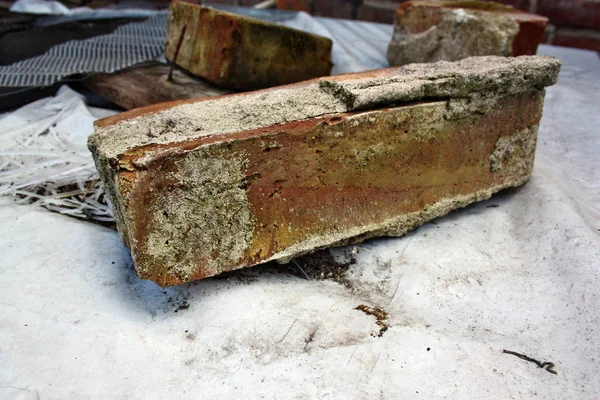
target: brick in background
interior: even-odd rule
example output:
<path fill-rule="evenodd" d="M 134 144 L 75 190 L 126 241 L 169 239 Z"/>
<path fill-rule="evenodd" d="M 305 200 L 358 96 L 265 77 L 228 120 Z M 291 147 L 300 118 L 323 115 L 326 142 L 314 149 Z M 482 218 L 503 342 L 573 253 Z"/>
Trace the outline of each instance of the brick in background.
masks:
<path fill-rule="evenodd" d="M 285 10 L 303 11 L 305 12 L 312 13 L 312 0 L 277 0 L 277 8 Z"/>
<path fill-rule="evenodd" d="M 237 1 L 235 0 L 208 0 L 204 1 L 200 0 L 186 0 L 184 1 L 192 2 L 196 4 L 201 5 L 203 2 L 207 5 L 215 4 L 218 5 L 236 5 Z"/>
<path fill-rule="evenodd" d="M 323 1 L 313 0 L 312 9 L 313 15 L 327 17 L 345 19 L 356 19 L 359 7 L 362 2 L 361 0 L 333 0 Z"/>
<path fill-rule="evenodd" d="M 591 30 L 583 30 L 564 28 L 558 28 L 551 40 L 551 44 L 559 46 L 571 47 L 596 51 L 596 52 L 600 52 L 600 32 Z"/>
<path fill-rule="evenodd" d="M 345 19 L 356 19 L 358 14 L 358 9 L 362 3 L 362 0 L 330 0 L 326 1 L 314 0 L 278 0 L 277 5 L 279 9 L 283 9 L 308 12 L 315 16 Z"/>
<path fill-rule="evenodd" d="M 567 25 L 577 27 L 582 27 L 596 29 L 600 29 L 600 1 L 564 0 L 538 0 L 537 8 L 536 12 L 549 18 L 551 22 L 560 25 Z"/>
<path fill-rule="evenodd" d="M 358 14 L 358 19 L 373 22 L 393 24 L 396 11 L 399 5 L 404 0 L 364 0 L 362 6 L 360 6 Z"/>
<path fill-rule="evenodd" d="M 238 0 L 238 5 L 243 6 L 252 7 L 259 3 L 263 1 L 264 0 Z"/>

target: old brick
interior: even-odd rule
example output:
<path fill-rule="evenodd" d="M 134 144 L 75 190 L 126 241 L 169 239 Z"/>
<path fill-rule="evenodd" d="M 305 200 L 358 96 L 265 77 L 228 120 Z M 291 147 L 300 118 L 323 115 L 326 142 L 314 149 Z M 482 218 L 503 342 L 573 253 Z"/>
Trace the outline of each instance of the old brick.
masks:
<path fill-rule="evenodd" d="M 179 41 L 183 34 L 182 44 L 175 62 L 183 68 L 216 84 L 237 89 L 256 89 L 296 82 L 316 77 L 329 75 L 332 67 L 331 58 L 332 43 L 330 39 L 278 25 L 181 1 L 172 2 L 169 17 L 168 39 L 165 52 L 165 57 L 173 62 Z"/>
<path fill-rule="evenodd" d="M 310 13 L 312 12 L 312 0 L 277 0 L 277 8 L 280 9 L 287 10 L 302 11 Z"/>
<path fill-rule="evenodd" d="M 363 4 L 359 9 L 358 15 L 358 19 L 372 22 L 385 23 L 389 24 L 394 23 L 395 13 L 395 9 L 391 9 L 386 7 L 378 7 L 373 5 Z"/>
<path fill-rule="evenodd" d="M 523 184 L 532 172 L 537 130 L 542 111 L 544 87 L 556 82 L 560 61 L 550 57 L 525 56 L 516 58 L 478 57 L 455 62 L 419 64 L 327 78 L 271 89 L 212 98 L 165 103 L 127 112 L 97 122 L 89 146 L 106 189 L 112 199 L 119 232 L 131 251 L 138 276 L 164 285 L 178 284 L 273 260 L 282 262 L 317 249 L 360 241 L 377 236 L 398 236 L 423 223 L 478 200 L 486 199 L 499 190 Z"/>
<path fill-rule="evenodd" d="M 358 8 L 362 0 L 333 0 L 321 1 L 317 0 L 312 2 L 312 11 L 313 15 L 318 16 L 346 19 L 356 19 Z"/>
<path fill-rule="evenodd" d="M 464 0 L 435 2 L 421 1 L 410 1 L 402 4 L 397 10 L 394 34 L 388 50 L 388 59 L 391 65 L 402 65 L 415 62 L 431 62 L 441 60 L 458 60 L 466 57 L 486 55 L 514 56 L 535 54 L 538 44 L 542 41 L 547 19 L 537 15 L 526 13 L 498 3 Z"/>
<path fill-rule="evenodd" d="M 552 36 L 551 43 L 554 45 L 593 50 L 600 53 L 600 32 L 591 30 L 574 29 L 561 27 Z"/>
<path fill-rule="evenodd" d="M 537 11 L 538 13 L 548 17 L 552 23 L 577 27 L 585 27 L 595 29 L 600 29 L 600 2 L 596 0 L 538 0 Z"/>

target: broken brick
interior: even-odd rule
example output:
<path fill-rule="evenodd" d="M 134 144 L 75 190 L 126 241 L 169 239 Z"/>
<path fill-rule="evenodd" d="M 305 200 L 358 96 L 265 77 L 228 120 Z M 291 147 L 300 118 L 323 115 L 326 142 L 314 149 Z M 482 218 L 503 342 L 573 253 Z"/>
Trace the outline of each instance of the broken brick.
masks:
<path fill-rule="evenodd" d="M 534 55 L 539 44 L 543 39 L 547 18 L 517 10 L 513 7 L 492 2 L 459 0 L 457 1 L 409 1 L 401 4 L 397 10 L 394 33 L 388 49 L 388 60 L 391 65 L 403 65 L 417 62 L 432 62 L 442 60 L 453 61 L 473 56 L 495 55 L 504 56 Z"/>
<path fill-rule="evenodd" d="M 329 75 L 332 67 L 331 56 L 332 41 L 327 38 L 275 24 L 182 1 L 174 1 L 171 5 L 168 21 L 168 37 L 165 52 L 165 57 L 183 68 L 216 84 L 241 90 L 256 89 L 297 82 L 317 77 Z"/>
<path fill-rule="evenodd" d="M 111 198 L 120 235 L 131 250 L 137 275 L 163 285 L 174 285 L 273 260 L 283 262 L 318 249 L 352 243 L 379 236 L 399 236 L 425 222 L 476 201 L 486 199 L 499 190 L 524 184 L 532 172 L 538 126 L 542 113 L 545 86 L 555 83 L 561 63 L 552 57 L 526 56 L 517 58 L 475 57 L 456 62 L 421 64 L 325 78 L 254 92 L 160 104 L 127 112 L 98 121 L 89 143 L 98 171 Z"/>

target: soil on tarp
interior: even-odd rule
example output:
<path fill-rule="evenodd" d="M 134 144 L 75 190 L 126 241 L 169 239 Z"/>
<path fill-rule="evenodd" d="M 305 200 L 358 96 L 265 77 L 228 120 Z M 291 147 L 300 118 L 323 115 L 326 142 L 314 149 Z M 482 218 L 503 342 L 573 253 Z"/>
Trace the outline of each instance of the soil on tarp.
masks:
<path fill-rule="evenodd" d="M 313 280 L 332 280 L 346 287 L 351 287 L 351 284 L 347 276 L 350 266 L 357 262 L 353 254 L 348 254 L 341 260 L 336 259 L 328 250 L 322 250 L 314 253 L 293 259 L 290 263 L 286 264 L 287 269 L 290 274 L 306 279 Z"/>

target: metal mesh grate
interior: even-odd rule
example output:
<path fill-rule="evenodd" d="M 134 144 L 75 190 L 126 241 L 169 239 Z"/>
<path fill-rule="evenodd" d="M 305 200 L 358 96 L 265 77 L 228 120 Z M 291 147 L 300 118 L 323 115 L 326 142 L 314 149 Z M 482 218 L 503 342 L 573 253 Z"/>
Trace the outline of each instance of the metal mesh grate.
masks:
<path fill-rule="evenodd" d="M 161 13 L 142 22 L 132 23 L 118 27 L 113 33 L 99 36 L 84 40 L 72 40 L 53 47 L 42 55 L 28 59 L 6 66 L 0 66 L 0 86 L 13 87 L 49 86 L 72 74 L 95 72 L 112 72 L 142 62 L 154 59 L 163 53 L 167 32 L 167 13 Z"/>

